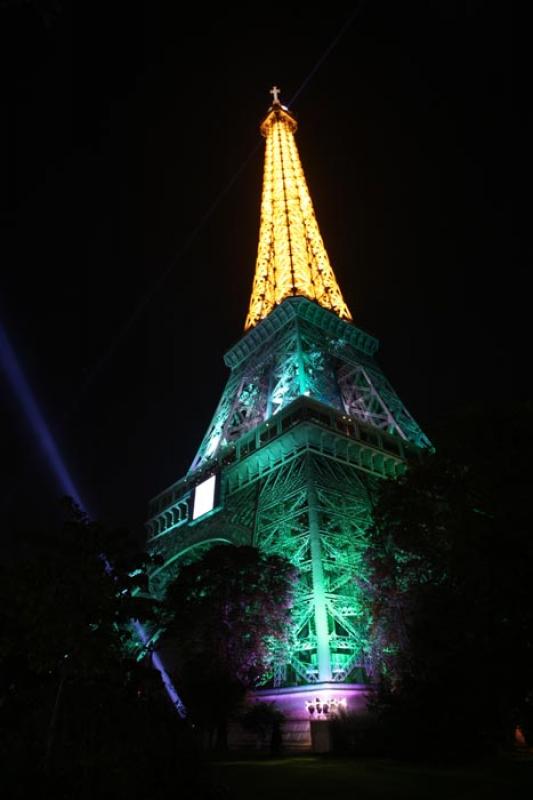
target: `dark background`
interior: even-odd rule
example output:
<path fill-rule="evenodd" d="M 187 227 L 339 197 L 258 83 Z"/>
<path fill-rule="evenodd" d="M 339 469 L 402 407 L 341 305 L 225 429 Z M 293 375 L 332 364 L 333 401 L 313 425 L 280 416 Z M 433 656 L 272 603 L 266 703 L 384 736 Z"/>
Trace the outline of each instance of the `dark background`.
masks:
<path fill-rule="evenodd" d="M 3 222 L 0 280 L 0 316 L 79 491 L 93 515 L 141 530 L 149 498 L 183 475 L 192 460 L 218 402 L 227 373 L 221 356 L 241 336 L 253 277 L 258 232 L 263 156 L 258 125 L 271 100 L 268 90 L 276 82 L 286 104 L 297 91 L 298 145 L 324 241 L 356 324 L 382 340 L 380 362 L 404 402 L 430 436 L 439 423 L 469 405 L 490 407 L 520 398 L 518 302 L 522 293 L 513 265 L 515 247 L 511 228 L 513 129 L 510 21 L 505 4 L 446 0 L 403 3 L 372 0 L 359 4 L 258 4 L 243 11 L 192 6 L 185 15 L 176 2 L 71 6 L 59 1 L 5 3 L 1 6 Z M 0 373 L 2 427 L 0 504 L 3 531 L 14 538 L 31 522 L 52 516 L 61 491 L 17 401 Z M 347 23 L 347 27 L 318 69 L 312 71 Z"/>

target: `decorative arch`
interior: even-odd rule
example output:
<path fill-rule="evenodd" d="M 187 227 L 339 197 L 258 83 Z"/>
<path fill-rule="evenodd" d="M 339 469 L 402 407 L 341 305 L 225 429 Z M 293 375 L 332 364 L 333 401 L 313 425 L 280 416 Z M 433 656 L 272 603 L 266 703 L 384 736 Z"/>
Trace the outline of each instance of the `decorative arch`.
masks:
<path fill-rule="evenodd" d="M 152 572 L 150 576 L 151 579 L 156 578 L 158 574 L 166 569 L 173 563 L 197 547 L 216 543 L 235 544 L 228 539 L 223 537 L 212 537 L 214 538 L 202 539 L 197 541 L 180 550 L 177 552 L 161 566 Z"/>

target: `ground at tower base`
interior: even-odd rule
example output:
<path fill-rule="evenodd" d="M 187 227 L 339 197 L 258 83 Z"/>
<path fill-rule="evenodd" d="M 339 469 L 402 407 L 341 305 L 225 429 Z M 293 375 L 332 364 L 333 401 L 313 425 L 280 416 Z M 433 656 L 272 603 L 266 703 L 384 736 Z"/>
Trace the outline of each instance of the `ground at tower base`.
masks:
<path fill-rule="evenodd" d="M 491 798 L 524 798 L 530 796 L 533 786 L 533 749 L 506 759 L 454 766 L 424 765 L 380 758 L 343 758 L 332 756 L 296 756 L 281 758 L 236 757 L 212 763 L 213 796 L 233 800 L 246 800 L 252 795 L 255 800 L 270 800 L 274 797 L 280 800 L 322 800 L 326 798 L 356 798 L 362 800 L 485 800 Z"/>

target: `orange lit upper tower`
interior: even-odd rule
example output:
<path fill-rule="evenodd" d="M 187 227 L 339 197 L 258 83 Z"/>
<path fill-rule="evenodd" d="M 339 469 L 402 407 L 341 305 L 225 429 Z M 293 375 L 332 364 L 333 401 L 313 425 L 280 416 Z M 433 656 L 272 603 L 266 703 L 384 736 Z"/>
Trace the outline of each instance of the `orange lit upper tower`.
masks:
<path fill-rule="evenodd" d="M 266 140 L 266 146 L 259 241 L 253 288 L 245 330 L 254 326 L 286 298 L 293 296 L 303 296 L 334 312 L 340 319 L 351 320 L 352 316 L 343 298 L 328 257 L 318 226 L 308 188 L 301 164 L 294 136 L 297 126 L 295 118 L 280 102 L 278 96 L 279 90 L 275 86 L 271 91 L 275 99 L 259 129 Z"/>

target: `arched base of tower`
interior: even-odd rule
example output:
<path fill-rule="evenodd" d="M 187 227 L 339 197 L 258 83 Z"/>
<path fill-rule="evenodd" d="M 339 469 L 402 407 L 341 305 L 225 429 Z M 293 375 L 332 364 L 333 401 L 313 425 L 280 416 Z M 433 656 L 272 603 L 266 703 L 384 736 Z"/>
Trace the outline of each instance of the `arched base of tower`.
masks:
<path fill-rule="evenodd" d="M 367 684 L 343 684 L 335 682 L 319 682 L 308 685 L 277 689 L 261 689 L 250 692 L 248 699 L 250 704 L 261 702 L 274 704 L 284 715 L 281 747 L 284 752 L 327 752 L 331 749 L 330 722 L 337 712 L 365 717 L 369 714 L 367 704 L 370 688 Z M 230 736 L 230 748 L 235 749 L 259 747 L 256 737 L 246 733 L 239 727 L 234 728 Z M 263 742 L 264 747 L 269 747 L 269 742 Z"/>
<path fill-rule="evenodd" d="M 327 719 L 335 710 L 335 705 L 349 713 L 356 714 L 367 714 L 367 700 L 370 688 L 367 684 L 351 684 L 335 682 L 317 682 L 308 685 L 276 689 L 259 689 L 250 693 L 250 702 L 263 702 L 274 703 L 282 712 L 287 720 L 298 720 Z"/>

